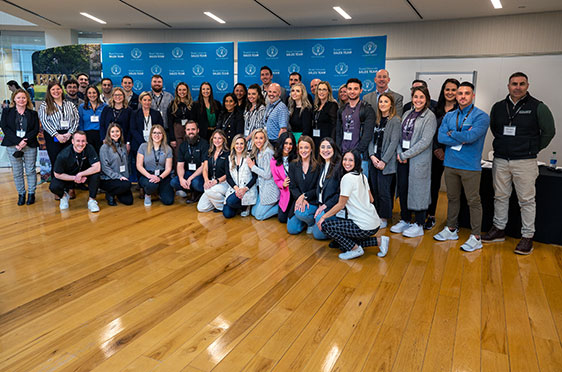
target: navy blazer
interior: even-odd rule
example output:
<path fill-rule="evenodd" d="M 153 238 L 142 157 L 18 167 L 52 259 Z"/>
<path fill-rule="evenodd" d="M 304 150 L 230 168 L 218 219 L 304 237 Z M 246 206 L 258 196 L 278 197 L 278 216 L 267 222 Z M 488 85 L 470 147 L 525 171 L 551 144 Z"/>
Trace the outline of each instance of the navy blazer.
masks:
<path fill-rule="evenodd" d="M 321 167 L 320 175 L 318 180 L 317 189 L 317 199 L 320 194 L 322 190 L 322 204 L 326 205 L 326 211 L 330 210 L 334 206 L 336 205 L 339 200 L 340 190 L 340 185 L 342 174 L 342 169 L 340 164 L 336 164 L 334 169 L 333 169 L 331 177 L 325 179 L 324 184 L 321 191 L 320 184 L 320 177 L 322 173 L 323 167 Z"/>
<path fill-rule="evenodd" d="M 107 130 L 109 126 L 112 122 L 115 122 L 121 126 L 122 130 L 122 134 L 123 138 L 128 140 L 129 136 L 130 124 L 132 111 L 131 107 L 123 108 L 116 119 L 114 116 L 113 108 L 109 106 L 105 106 L 100 116 L 100 136 L 103 142 L 107 134 Z"/>
<path fill-rule="evenodd" d="M 129 138 L 127 138 L 127 142 L 130 142 L 131 147 L 131 151 L 137 152 L 141 144 L 145 142 L 143 134 L 144 126 L 144 116 L 142 108 L 140 108 L 132 113 L 130 122 L 129 131 Z M 159 111 L 151 108 L 150 113 L 152 126 L 153 125 L 159 124 L 163 126 L 163 119 Z"/>
<path fill-rule="evenodd" d="M 314 171 L 309 168 L 307 175 L 305 175 L 302 169 L 302 163 L 299 161 L 294 161 L 289 164 L 289 175 L 290 181 L 289 188 L 292 198 L 296 201 L 304 193 L 307 201 L 312 205 L 317 205 L 317 187 L 322 168 L 319 164 Z M 294 213 L 294 207 L 290 212 L 289 217 L 292 217 Z"/>
<path fill-rule="evenodd" d="M 17 109 L 14 107 L 10 107 L 3 111 L 0 125 L 4 133 L 4 138 L 1 144 L 3 146 L 15 146 L 22 142 L 20 138 L 16 136 L 17 126 L 16 128 Z M 26 108 L 24 115 L 27 120 L 27 127 L 26 131 L 27 145 L 34 148 L 38 147 L 37 137 L 39 130 L 39 118 L 37 112 Z"/>

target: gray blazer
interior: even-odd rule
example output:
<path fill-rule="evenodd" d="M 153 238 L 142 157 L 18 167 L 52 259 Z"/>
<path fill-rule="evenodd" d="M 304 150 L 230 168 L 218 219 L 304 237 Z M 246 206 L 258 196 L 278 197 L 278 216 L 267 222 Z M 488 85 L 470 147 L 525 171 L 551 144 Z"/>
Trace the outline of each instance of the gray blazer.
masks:
<path fill-rule="evenodd" d="M 396 157 L 397 151 L 397 147 L 400 141 L 401 133 L 401 121 L 399 116 L 395 116 L 387 122 L 384 132 L 381 153 L 381 159 L 386 165 L 382 172 L 384 175 L 395 174 L 397 161 Z M 375 155 L 374 145 L 374 141 L 371 141 L 368 148 L 369 157 Z"/>
<path fill-rule="evenodd" d="M 436 118 L 431 110 L 427 109 L 416 119 L 411 141 L 411 147 L 407 150 L 403 152 L 401 146 L 397 146 L 397 152 L 402 160 L 408 159 L 410 170 L 408 180 L 408 208 L 415 211 L 426 210 L 431 202 L 430 190 L 431 178 L 432 146 L 433 137 L 436 130 Z M 403 114 L 403 122 L 412 111 L 412 110 L 412 109 Z"/>
<path fill-rule="evenodd" d="M 401 117 L 403 112 L 403 96 L 396 92 L 389 89 L 388 91 L 393 97 L 395 102 L 394 103 L 396 108 L 396 112 L 397 116 Z M 362 99 L 367 102 L 372 106 L 376 113 L 378 113 L 377 106 L 378 108 L 378 103 L 376 91 L 366 94 Z"/>
<path fill-rule="evenodd" d="M 280 196 L 280 191 L 274 181 L 270 167 L 270 163 L 274 152 L 271 148 L 268 148 L 263 151 L 260 151 L 256 160 L 256 164 L 250 169 L 259 176 L 257 181 L 260 203 L 262 205 L 270 205 L 278 203 Z"/>
<path fill-rule="evenodd" d="M 105 143 L 101 146 L 100 151 L 101 172 L 100 179 L 107 180 L 118 179 L 121 177 L 129 178 L 128 156 L 127 154 L 126 147 L 122 145 L 117 146 L 117 153 L 109 146 Z M 125 165 L 125 171 L 120 173 L 120 166 Z"/>

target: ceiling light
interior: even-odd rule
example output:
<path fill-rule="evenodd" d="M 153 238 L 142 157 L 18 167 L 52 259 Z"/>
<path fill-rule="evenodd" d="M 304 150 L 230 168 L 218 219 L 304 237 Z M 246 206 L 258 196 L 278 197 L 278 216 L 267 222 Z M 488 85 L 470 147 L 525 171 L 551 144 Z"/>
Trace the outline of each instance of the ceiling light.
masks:
<path fill-rule="evenodd" d="M 353 18 L 340 7 L 338 5 L 337 7 L 333 7 L 333 9 L 339 13 L 343 18 L 347 19 L 351 19 Z"/>
<path fill-rule="evenodd" d="M 501 4 L 500 0 L 491 0 L 492 3 L 494 8 L 496 9 L 500 9 L 502 8 L 502 4 Z"/>
<path fill-rule="evenodd" d="M 80 14 L 97 22 L 101 24 L 106 24 L 106 22 L 89 14 L 84 12 L 80 12 Z"/>
<path fill-rule="evenodd" d="M 210 12 L 204 12 L 204 14 L 211 18 L 219 23 L 223 24 L 226 23 L 226 22 L 212 13 Z"/>

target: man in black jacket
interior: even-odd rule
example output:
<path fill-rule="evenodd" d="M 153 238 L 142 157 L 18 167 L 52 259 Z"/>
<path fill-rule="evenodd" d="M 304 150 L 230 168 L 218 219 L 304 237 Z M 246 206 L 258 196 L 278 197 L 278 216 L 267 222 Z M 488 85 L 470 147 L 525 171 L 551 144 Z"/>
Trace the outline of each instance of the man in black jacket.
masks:
<path fill-rule="evenodd" d="M 531 253 L 533 249 L 532 239 L 534 235 L 536 210 L 535 195 L 535 182 L 538 175 L 538 168 L 536 159 L 538 152 L 547 147 L 555 134 L 554 118 L 546 105 L 533 97 L 527 92 L 529 85 L 527 76 L 521 72 L 516 72 L 510 76 L 508 86 L 509 94 L 505 99 L 494 104 L 490 116 L 490 128 L 494 137 L 493 143 L 494 157 L 492 172 L 495 195 L 493 228 L 481 238 L 483 242 L 505 241 L 505 229 L 508 219 L 509 198 L 512 192 L 512 185 L 515 186 L 521 210 L 522 229 L 521 230 L 522 238 L 515 248 L 515 253 L 527 255 Z"/>

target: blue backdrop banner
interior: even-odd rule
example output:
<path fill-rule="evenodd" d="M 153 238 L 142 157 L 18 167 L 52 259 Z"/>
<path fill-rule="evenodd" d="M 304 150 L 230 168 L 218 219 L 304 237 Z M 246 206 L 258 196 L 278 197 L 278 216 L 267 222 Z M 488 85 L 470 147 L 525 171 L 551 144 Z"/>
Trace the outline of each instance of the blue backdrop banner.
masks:
<path fill-rule="evenodd" d="M 102 44 L 102 65 L 103 77 L 110 77 L 116 86 L 120 85 L 122 76 L 129 75 L 134 79 L 134 92 L 139 93 L 151 89 L 150 81 L 153 75 L 158 74 L 163 77 L 165 90 L 173 94 L 178 83 L 183 81 L 189 85 L 194 100 L 198 98 L 200 83 L 207 81 L 212 85 L 215 98 L 222 100 L 223 95 L 233 90 L 234 70 L 234 42 L 225 42 L 221 43 L 158 43 Z"/>
<path fill-rule="evenodd" d="M 332 86 L 335 96 L 340 85 L 345 83 L 348 79 L 353 77 L 358 78 L 363 82 L 363 94 L 373 91 L 375 87 L 373 80 L 378 70 L 385 68 L 386 46 L 387 36 L 371 37 L 291 40 L 254 42 L 238 42 L 238 81 L 248 84 L 257 83 L 261 84 L 260 77 L 260 68 L 265 65 L 271 68 L 274 74 L 273 81 L 289 89 L 289 73 L 298 72 L 303 76 L 303 82 L 308 89 L 311 80 L 317 78 L 328 81 Z"/>

